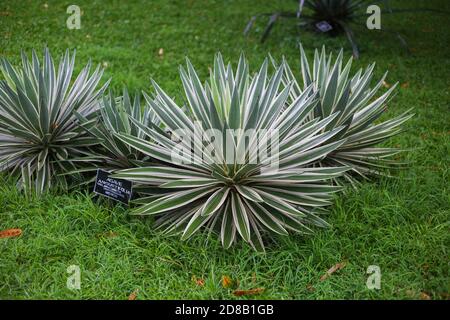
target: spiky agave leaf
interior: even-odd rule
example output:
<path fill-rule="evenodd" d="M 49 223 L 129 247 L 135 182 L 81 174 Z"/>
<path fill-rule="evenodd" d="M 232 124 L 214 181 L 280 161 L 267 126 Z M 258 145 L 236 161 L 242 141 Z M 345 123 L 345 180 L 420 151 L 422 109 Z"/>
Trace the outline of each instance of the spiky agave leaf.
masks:
<path fill-rule="evenodd" d="M 144 139 L 146 135 L 140 127 L 158 126 L 159 122 L 154 113 L 147 105 L 142 106 L 140 100 L 140 94 L 136 93 L 134 99 L 130 99 L 127 89 L 123 88 L 123 96 L 116 97 L 110 92 L 108 96 L 104 96 L 102 100 L 100 109 L 86 117 L 78 113 L 76 115 L 84 129 L 99 141 L 99 145 L 93 150 L 89 156 L 77 159 L 77 161 L 94 162 L 95 166 L 81 169 L 82 171 L 91 170 L 95 170 L 99 167 L 105 170 L 111 170 L 138 166 L 150 160 L 148 156 L 124 143 L 116 137 L 116 133 L 123 133 L 132 135 L 138 138 Z"/>
<path fill-rule="evenodd" d="M 343 144 L 342 139 L 329 142 L 341 129 L 337 128 L 325 133 L 321 132 L 337 115 L 305 122 L 307 116 L 317 103 L 311 87 L 288 106 L 285 112 L 281 113 L 289 94 L 290 87 L 281 87 L 283 67 L 278 68 L 273 76 L 268 75 L 268 61 L 264 62 L 256 76 L 251 79 L 246 61 L 242 56 L 234 74 L 230 65 L 225 66 L 221 56 L 217 54 L 209 83 L 202 85 L 193 66 L 187 60 L 187 69 L 181 68 L 180 72 L 187 102 L 186 113 L 155 83 L 156 97 L 152 99 L 146 95 L 147 101 L 165 126 L 169 129 L 177 140 L 166 139 L 155 127 L 150 127 L 145 131 L 156 143 L 125 134 L 117 134 L 120 139 L 131 146 L 164 163 L 162 166 L 144 167 L 118 171 L 115 177 L 129 179 L 149 186 L 148 197 L 137 200 L 141 206 L 134 210 L 134 214 L 158 215 L 157 225 L 167 232 L 182 233 L 182 239 L 187 239 L 204 225 L 207 229 L 219 231 L 223 247 L 229 248 L 239 237 L 259 249 L 263 248 L 263 234 L 269 231 L 286 236 L 289 231 L 310 232 L 309 224 L 322 226 L 327 225 L 316 213 L 329 204 L 338 187 L 327 184 L 327 180 L 341 175 L 346 167 L 315 168 L 310 165 Z M 264 144 L 270 145 L 268 157 L 261 156 L 259 152 Z M 214 139 L 205 139 L 204 133 L 209 130 L 218 133 Z M 260 135 L 249 135 L 247 131 L 252 129 Z M 172 152 L 184 147 L 185 153 Z M 275 133 L 279 136 L 277 141 L 271 139 Z"/>
<path fill-rule="evenodd" d="M 6 171 L 19 176 L 18 186 L 27 189 L 33 189 L 39 194 L 56 182 L 67 188 L 67 181 L 57 174 L 75 169 L 71 159 L 85 154 L 87 147 L 96 143 L 78 124 L 74 111 L 86 116 L 98 109 L 98 97 L 102 94 L 108 83 L 101 88 L 97 88 L 103 72 L 99 67 L 90 75 L 91 64 L 89 63 L 78 75 L 76 79 L 72 77 L 75 60 L 75 52 L 71 55 L 68 50 L 61 59 L 57 73 L 49 50 L 45 48 L 43 63 L 40 62 L 34 50 L 31 61 L 22 53 L 22 65 L 17 68 L 11 65 L 7 59 L 1 59 L 1 69 L 5 79 L 0 82 L 0 167 L 2 171 Z"/>
<path fill-rule="evenodd" d="M 332 54 L 327 54 L 324 46 L 321 52 L 315 50 L 313 66 L 310 65 L 302 46 L 300 44 L 301 77 L 303 81 L 303 86 L 300 85 L 286 61 L 282 61 L 285 67 L 284 83 L 292 83 L 290 95 L 290 100 L 294 101 L 312 86 L 313 92 L 319 95 L 319 102 L 310 115 L 310 119 L 324 119 L 335 113 L 340 114 L 325 127 L 325 131 L 338 127 L 344 126 L 344 128 L 334 139 L 345 138 L 345 142 L 338 148 L 326 156 L 322 163 L 326 166 L 344 165 L 353 168 L 343 176 L 354 185 L 358 183 L 356 176 L 366 179 L 373 174 L 377 175 L 384 174 L 382 170 L 395 167 L 401 164 L 389 159 L 403 150 L 396 148 L 375 147 L 376 145 L 401 132 L 403 123 L 412 117 L 410 110 L 398 116 L 380 123 L 376 122 L 386 110 L 392 94 L 398 84 L 393 85 L 384 93 L 377 95 L 385 80 L 387 73 L 371 88 L 371 84 L 375 64 L 371 64 L 364 70 L 360 69 L 354 75 L 350 74 L 352 59 L 351 57 L 344 66 L 343 61 L 343 50 L 340 51 L 335 61 L 332 64 Z"/>

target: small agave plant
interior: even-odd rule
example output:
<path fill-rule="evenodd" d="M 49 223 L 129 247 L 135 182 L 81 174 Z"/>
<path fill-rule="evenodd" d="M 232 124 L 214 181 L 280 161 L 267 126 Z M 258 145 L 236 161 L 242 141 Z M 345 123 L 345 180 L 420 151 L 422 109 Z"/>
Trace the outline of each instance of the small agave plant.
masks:
<path fill-rule="evenodd" d="M 146 136 L 136 123 L 137 122 L 146 127 L 159 125 L 156 115 L 147 106 L 141 107 L 140 96 L 138 92 L 132 100 L 125 88 L 122 96 L 116 97 L 110 92 L 108 96 L 104 96 L 102 100 L 100 109 L 96 112 L 90 114 L 86 117 L 79 113 L 76 114 L 83 128 L 98 140 L 99 144 L 90 155 L 76 160 L 95 164 L 95 166 L 83 168 L 77 171 L 90 171 L 95 170 L 99 167 L 105 170 L 110 170 L 140 166 L 150 160 L 148 156 L 126 144 L 116 137 L 116 133 L 125 133 L 144 140 Z"/>
<path fill-rule="evenodd" d="M 291 84 L 290 101 L 294 101 L 312 88 L 312 92 L 319 96 L 319 102 L 309 115 L 309 119 L 325 119 L 334 113 L 339 114 L 324 128 L 324 132 L 337 127 L 345 127 L 333 139 L 345 139 L 344 143 L 335 150 L 329 153 L 320 163 L 325 166 L 347 166 L 352 169 L 343 175 L 354 187 L 359 183 L 357 177 L 367 179 L 372 175 L 386 175 L 385 169 L 391 169 L 403 164 L 389 158 L 404 150 L 396 148 L 376 147 L 376 145 L 401 132 L 403 123 L 413 116 L 409 110 L 398 116 L 383 122 L 376 122 L 385 112 L 392 93 L 398 84 L 393 85 L 384 93 L 377 97 L 377 93 L 384 83 L 387 73 L 371 88 L 371 83 L 375 64 L 371 64 L 364 70 L 360 69 L 353 75 L 349 75 L 352 62 L 352 58 L 343 66 L 343 54 L 342 49 L 332 64 L 332 54 L 327 54 L 323 46 L 321 53 L 315 49 L 313 66 L 309 65 L 305 52 L 300 44 L 301 75 L 303 82 L 303 87 L 299 84 L 287 62 L 283 61 L 285 71 L 283 80 L 285 84 Z"/>
<path fill-rule="evenodd" d="M 343 127 L 336 127 L 328 131 L 322 131 L 340 115 L 335 113 L 320 119 L 307 119 L 310 113 L 318 103 L 312 85 L 286 106 L 291 87 L 282 87 L 283 66 L 279 67 L 272 76 L 268 76 L 268 64 L 266 60 L 254 77 L 250 77 L 247 62 L 242 56 L 234 74 L 230 65 L 225 66 L 221 56 L 217 54 L 209 82 L 203 85 L 190 62 L 180 72 L 187 103 L 185 111 L 153 81 L 156 92 L 154 99 L 146 95 L 146 100 L 167 130 L 171 131 L 172 139 L 168 138 L 164 131 L 155 126 L 140 125 L 150 139 L 145 139 L 128 134 L 120 133 L 116 136 L 128 145 L 161 162 L 161 166 L 149 166 L 118 171 L 113 177 L 129 179 L 143 186 L 147 196 L 136 201 L 141 205 L 132 212 L 139 215 L 156 215 L 158 227 L 169 233 L 182 233 L 182 239 L 186 239 L 202 228 L 217 232 L 224 247 L 228 248 L 240 238 L 249 243 L 256 249 L 264 249 L 263 234 L 271 232 L 287 236 L 288 231 L 309 233 L 311 225 L 326 226 L 327 224 L 320 216 L 340 187 L 331 185 L 327 181 L 341 175 L 348 168 L 344 166 L 330 167 L 313 167 L 312 165 L 343 144 L 343 140 L 333 138 L 340 133 Z M 270 146 L 267 157 L 261 156 L 258 152 L 266 145 Z M 214 138 L 210 139 L 206 132 L 214 132 Z M 258 135 L 247 135 L 256 131 Z"/>
<path fill-rule="evenodd" d="M 38 195 L 55 183 L 66 189 L 67 185 L 66 177 L 58 175 L 77 168 L 71 159 L 86 155 L 86 151 L 89 146 L 96 144 L 95 139 L 91 138 L 79 124 L 74 114 L 75 111 L 82 115 L 87 116 L 98 109 L 98 99 L 103 93 L 108 83 L 99 89 L 97 88 L 103 72 L 99 67 L 90 75 L 91 63 L 83 69 L 74 80 L 73 73 L 75 58 L 75 52 L 71 55 L 68 50 L 61 60 L 57 72 L 51 55 L 45 48 L 43 63 L 39 62 L 37 55 L 33 52 L 31 61 L 22 53 L 22 66 L 14 67 L 5 59 L 1 59 L 1 70 L 5 79 L 0 81 L 0 169 L 19 176 L 18 186 L 28 191 L 34 190 Z"/>

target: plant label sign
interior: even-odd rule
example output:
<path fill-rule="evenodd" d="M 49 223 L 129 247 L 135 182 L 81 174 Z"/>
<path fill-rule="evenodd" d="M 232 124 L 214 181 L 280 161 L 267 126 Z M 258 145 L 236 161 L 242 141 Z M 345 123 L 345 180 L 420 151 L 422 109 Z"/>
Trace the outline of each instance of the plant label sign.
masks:
<path fill-rule="evenodd" d="M 122 179 L 117 179 L 109 177 L 110 173 L 104 170 L 98 169 L 94 188 L 94 192 L 125 204 L 128 204 L 132 194 L 132 182 Z"/>
<path fill-rule="evenodd" d="M 316 26 L 318 30 L 324 33 L 329 31 L 333 29 L 333 27 L 326 21 L 322 21 L 317 23 L 316 22 Z"/>

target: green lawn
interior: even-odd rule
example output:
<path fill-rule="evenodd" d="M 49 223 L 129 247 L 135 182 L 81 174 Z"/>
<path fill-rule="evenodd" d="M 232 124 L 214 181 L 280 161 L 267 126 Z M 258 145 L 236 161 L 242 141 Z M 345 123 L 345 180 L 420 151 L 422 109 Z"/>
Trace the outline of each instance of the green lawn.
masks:
<path fill-rule="evenodd" d="M 24 233 L 18 238 L 0 239 L 0 298 L 89 299 L 127 299 L 130 293 L 138 289 L 137 299 L 186 299 L 233 298 L 232 290 L 221 287 L 221 277 L 225 275 L 240 281 L 240 288 L 266 288 L 259 298 L 268 299 L 417 299 L 421 298 L 448 299 L 449 285 L 449 237 L 450 83 L 448 74 L 450 67 L 448 16 L 429 13 L 382 15 L 382 25 L 400 31 L 408 41 L 412 52 L 409 56 L 392 35 L 360 28 L 355 31 L 361 48 L 361 59 L 354 63 L 355 69 L 376 60 L 376 76 L 389 69 L 388 83 L 400 82 L 401 86 L 389 109 L 389 116 L 395 116 L 413 106 L 416 116 L 406 124 L 407 131 L 388 143 L 412 149 L 401 157 L 411 162 L 410 168 L 398 174 L 398 179 L 380 180 L 364 184 L 361 189 L 338 197 L 328 219 L 334 226 L 309 237 L 294 236 L 275 238 L 264 253 L 257 253 L 243 243 L 225 251 L 215 238 L 206 239 L 200 234 L 187 242 L 155 233 L 150 220 L 128 216 L 124 207 L 98 203 L 86 192 L 66 195 L 50 194 L 39 200 L 27 199 L 15 190 L 14 182 L 4 176 L 0 188 L 0 229 L 21 228 Z M 221 51 L 225 58 L 235 61 L 244 52 L 255 68 L 269 52 L 278 59 L 284 54 L 293 66 L 299 66 L 297 43 L 301 39 L 308 52 L 323 44 L 336 50 L 344 45 L 346 56 L 351 54 L 345 37 L 331 38 L 296 31 L 292 21 L 280 21 L 265 44 L 258 42 L 265 22 L 259 21 L 248 38 L 242 37 L 242 30 L 252 14 L 283 9 L 296 10 L 296 1 L 195 1 L 137 0 L 119 1 L 79 0 L 75 2 L 82 8 L 81 30 L 66 29 L 66 8 L 72 1 L 17 1 L 0 1 L 0 54 L 16 62 L 20 62 L 20 49 L 42 51 L 46 44 L 54 54 L 60 54 L 67 48 L 77 48 L 78 71 L 89 58 L 106 66 L 106 79 L 112 77 L 112 89 L 119 91 L 124 84 L 132 90 L 149 90 L 151 76 L 175 97 L 179 97 L 180 84 L 177 67 L 187 55 L 205 77 L 216 51 Z M 82 282 L 80 292 L 66 289 L 67 266 L 80 265 Z M 368 265 L 379 265 L 382 275 L 380 290 L 369 290 L 366 286 Z M 346 266 L 322 282 L 319 278 L 332 266 L 345 260 Z M 450 3 L 445 0 L 426 1 L 426 6 L 450 11 Z M 422 1 L 390 1 L 393 7 L 421 6 Z M 205 279 L 204 287 L 197 285 L 192 276 Z"/>

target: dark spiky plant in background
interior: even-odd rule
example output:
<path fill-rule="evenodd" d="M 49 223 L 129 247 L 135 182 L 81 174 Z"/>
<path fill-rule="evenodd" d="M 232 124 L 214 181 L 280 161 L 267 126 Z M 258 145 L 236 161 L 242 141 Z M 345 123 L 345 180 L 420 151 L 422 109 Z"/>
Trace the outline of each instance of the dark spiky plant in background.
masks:
<path fill-rule="evenodd" d="M 372 87 L 374 63 L 368 66 L 365 70 L 361 69 L 351 76 L 350 70 L 352 62 L 352 58 L 343 66 L 343 50 L 340 51 L 334 63 L 332 63 L 332 53 L 327 54 L 324 46 L 321 53 L 315 49 L 314 62 L 310 65 L 302 46 L 300 46 L 301 77 L 303 82 L 303 87 L 298 83 L 296 77 L 285 60 L 282 62 L 285 68 L 284 79 L 284 84 L 291 84 L 290 101 L 294 101 L 312 86 L 313 92 L 319 95 L 319 102 L 314 110 L 309 114 L 309 118 L 322 119 L 336 113 L 340 114 L 326 126 L 325 131 L 338 127 L 344 126 L 343 130 L 336 134 L 335 139 L 345 139 L 344 143 L 335 150 L 329 153 L 320 163 L 325 166 L 333 166 L 344 165 L 352 168 L 343 175 L 353 185 L 359 184 L 356 177 L 368 179 L 370 175 L 385 175 L 384 169 L 391 169 L 403 164 L 390 159 L 403 150 L 396 148 L 375 147 L 380 143 L 403 131 L 402 124 L 413 116 L 410 111 L 383 122 L 376 122 L 385 112 L 397 83 L 381 95 L 377 95 L 385 80 L 387 73 Z"/>
<path fill-rule="evenodd" d="M 298 10 L 293 12 L 282 12 L 266 13 L 253 16 L 248 23 L 244 31 L 244 35 L 248 34 L 257 18 L 263 16 L 269 16 L 269 21 L 262 34 L 261 41 L 263 42 L 267 39 L 275 23 L 281 18 L 292 18 L 297 20 L 297 25 L 299 28 L 303 27 L 322 32 L 329 35 L 334 36 L 341 34 L 345 34 L 352 47 L 353 55 L 355 58 L 359 58 L 359 51 L 353 31 L 352 26 L 360 26 L 366 28 L 366 20 L 372 14 L 366 12 L 368 6 L 370 5 L 382 3 L 384 7 L 380 14 L 386 14 L 408 12 L 415 12 L 428 11 L 438 13 L 444 13 L 444 12 L 426 8 L 406 9 L 392 9 L 387 0 L 296 0 L 298 3 Z M 394 34 L 399 40 L 402 45 L 407 48 L 406 42 L 400 34 L 383 26 L 380 31 Z"/>
<path fill-rule="evenodd" d="M 85 155 L 88 148 L 97 142 L 89 136 L 79 124 L 74 112 L 88 116 L 99 108 L 98 99 L 102 94 L 108 84 L 97 90 L 103 72 L 99 67 L 90 75 L 91 63 L 81 70 L 77 77 L 73 78 L 73 72 L 75 61 L 75 52 L 71 55 L 68 50 L 61 60 L 57 72 L 51 55 L 45 48 L 43 63 L 40 62 L 34 50 L 31 61 L 22 53 L 22 66 L 14 67 L 4 58 L 1 62 L 1 70 L 5 79 L 0 81 L 0 169 L 20 178 L 17 185 L 27 191 L 34 190 L 39 194 L 54 184 L 67 188 L 68 184 L 65 177 L 58 175 L 76 169 L 73 159 Z"/>
<path fill-rule="evenodd" d="M 130 146 L 160 161 L 162 165 L 120 170 L 113 177 L 128 179 L 148 187 L 148 196 L 136 201 L 141 206 L 134 210 L 133 214 L 157 216 L 157 225 L 168 233 L 182 233 L 182 239 L 187 239 L 202 227 L 219 233 L 222 244 L 227 248 L 240 238 L 259 249 L 263 248 L 263 235 L 270 232 L 285 235 L 290 231 L 305 233 L 312 231 L 307 225 L 327 226 L 326 222 L 320 217 L 324 207 L 330 204 L 334 193 L 340 189 L 326 182 L 341 175 L 348 168 L 344 166 L 332 167 L 311 167 L 315 163 L 343 144 L 343 140 L 333 138 L 342 128 L 336 127 L 329 131 L 322 132 L 324 128 L 336 118 L 337 113 L 320 119 L 307 120 L 308 115 L 318 102 L 311 86 L 300 96 L 285 107 L 291 86 L 282 86 L 283 65 L 272 76 L 268 76 L 266 60 L 255 77 L 251 77 L 245 59 L 241 57 L 235 74 L 230 65 L 225 66 L 220 55 L 217 55 L 209 83 L 202 85 L 192 65 L 188 62 L 187 71 L 181 68 L 181 76 L 187 100 L 186 113 L 155 83 L 156 98 L 145 97 L 165 127 L 179 140 L 172 141 L 157 127 L 141 127 L 151 139 L 146 140 L 127 134 L 117 134 L 118 138 Z M 278 150 L 271 147 L 270 158 L 251 161 L 256 157 L 255 149 L 247 146 L 263 146 L 271 137 L 270 132 L 277 130 L 279 141 Z M 217 130 L 224 140 L 205 141 L 202 131 Z M 245 130 L 254 130 L 262 135 L 256 140 L 246 141 Z M 194 137 L 191 141 L 178 134 L 180 130 Z M 172 153 L 181 145 L 188 153 Z M 271 170 L 271 160 L 278 162 L 277 170 Z M 235 156 L 230 164 L 228 157 L 230 153 Z M 195 156 L 200 148 L 202 157 Z"/>

